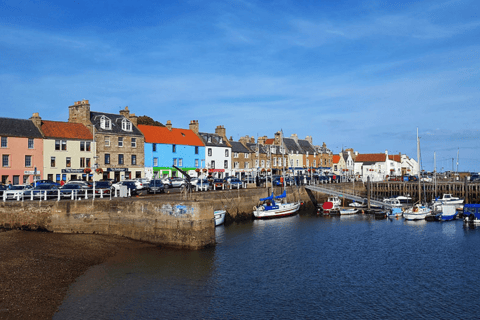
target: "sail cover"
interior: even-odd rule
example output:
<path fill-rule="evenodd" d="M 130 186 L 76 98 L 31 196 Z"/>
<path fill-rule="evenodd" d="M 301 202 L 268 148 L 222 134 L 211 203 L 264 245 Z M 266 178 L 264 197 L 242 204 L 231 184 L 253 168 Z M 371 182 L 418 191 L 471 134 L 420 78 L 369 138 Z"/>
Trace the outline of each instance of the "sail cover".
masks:
<path fill-rule="evenodd" d="M 282 194 L 275 197 L 277 199 L 286 198 L 286 190 L 284 190 L 284 192 Z"/>
<path fill-rule="evenodd" d="M 272 192 L 271 196 L 265 198 L 261 198 L 260 201 L 268 201 L 268 200 L 272 201 L 274 197 L 273 192 Z"/>

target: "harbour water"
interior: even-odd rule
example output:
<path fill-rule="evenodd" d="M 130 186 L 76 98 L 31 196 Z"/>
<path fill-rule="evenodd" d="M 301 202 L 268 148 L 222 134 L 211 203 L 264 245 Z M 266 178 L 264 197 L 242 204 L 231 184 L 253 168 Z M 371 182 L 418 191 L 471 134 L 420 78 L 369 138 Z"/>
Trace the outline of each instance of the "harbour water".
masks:
<path fill-rule="evenodd" d="M 471 229 L 464 226 L 461 220 L 441 223 L 437 222 L 393 220 L 374 220 L 372 216 L 365 215 L 326 217 L 306 214 L 274 220 L 259 220 L 217 227 L 216 234 L 218 244 L 214 247 L 198 251 L 191 251 L 157 248 L 126 252 L 90 269 L 73 284 L 54 319 L 321 319 L 478 319 L 480 312 L 480 229 Z"/>

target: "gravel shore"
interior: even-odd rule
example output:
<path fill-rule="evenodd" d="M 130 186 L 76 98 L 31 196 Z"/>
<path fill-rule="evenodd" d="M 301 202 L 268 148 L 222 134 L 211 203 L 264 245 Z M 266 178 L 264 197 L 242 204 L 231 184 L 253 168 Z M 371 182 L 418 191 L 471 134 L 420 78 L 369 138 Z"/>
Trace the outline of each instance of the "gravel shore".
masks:
<path fill-rule="evenodd" d="M 72 283 L 90 267 L 103 262 L 108 258 L 118 254 L 125 250 L 155 246 L 153 245 L 118 237 L 86 234 L 62 234 L 22 231 L 14 231 L 0 232 L 0 319 L 51 319 L 62 302 L 67 292 L 68 286 Z"/>

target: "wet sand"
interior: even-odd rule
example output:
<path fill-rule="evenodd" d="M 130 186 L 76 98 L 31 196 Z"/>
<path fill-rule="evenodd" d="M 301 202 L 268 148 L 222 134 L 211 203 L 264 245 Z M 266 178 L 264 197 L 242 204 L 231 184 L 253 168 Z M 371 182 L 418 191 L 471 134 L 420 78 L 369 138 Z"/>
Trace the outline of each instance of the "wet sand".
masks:
<path fill-rule="evenodd" d="M 16 230 L 14 231 L 0 232 L 0 319 L 51 319 L 62 302 L 68 290 L 68 286 L 72 283 L 90 267 L 103 262 L 108 258 L 121 253 L 122 251 L 155 246 L 153 245 L 118 237 L 97 235 L 77 234 L 59 234 Z"/>

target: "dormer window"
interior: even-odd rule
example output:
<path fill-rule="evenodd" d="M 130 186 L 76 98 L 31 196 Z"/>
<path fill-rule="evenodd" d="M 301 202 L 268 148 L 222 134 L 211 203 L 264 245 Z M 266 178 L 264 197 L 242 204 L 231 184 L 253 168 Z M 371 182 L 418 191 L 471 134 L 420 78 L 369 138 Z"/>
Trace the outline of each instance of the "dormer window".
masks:
<path fill-rule="evenodd" d="M 100 120 L 100 127 L 103 129 L 107 130 L 111 130 L 111 121 L 108 117 L 104 116 L 102 116 Z"/>
<path fill-rule="evenodd" d="M 220 137 L 219 142 L 221 144 L 223 144 L 223 138 Z"/>
<path fill-rule="evenodd" d="M 208 137 L 208 138 L 207 142 L 210 143 L 212 142 L 211 137 Z"/>
<path fill-rule="evenodd" d="M 126 119 L 123 119 L 122 122 L 122 130 L 131 132 L 132 130 L 132 123 Z"/>

